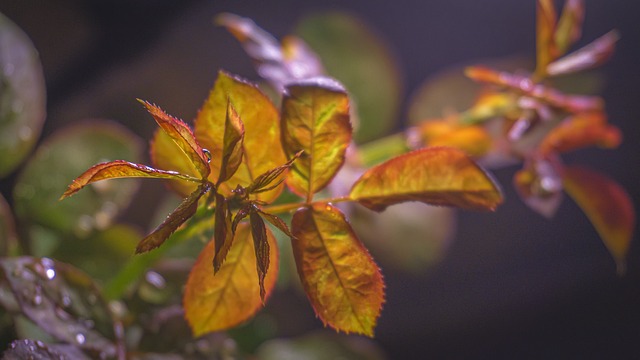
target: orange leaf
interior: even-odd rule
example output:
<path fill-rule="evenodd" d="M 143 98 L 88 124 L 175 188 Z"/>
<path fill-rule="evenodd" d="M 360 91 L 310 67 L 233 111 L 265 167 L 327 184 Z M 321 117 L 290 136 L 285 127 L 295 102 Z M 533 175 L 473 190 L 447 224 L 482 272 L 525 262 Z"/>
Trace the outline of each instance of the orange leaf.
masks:
<path fill-rule="evenodd" d="M 195 133 L 200 143 L 214 154 L 222 154 L 223 150 L 225 125 L 228 99 L 232 102 L 239 116 L 244 124 L 245 131 L 243 143 L 244 155 L 242 162 L 235 174 L 218 188 L 219 193 L 229 196 L 236 185 L 247 187 L 261 174 L 279 165 L 283 164 L 286 160 L 281 146 L 279 116 L 278 112 L 269 99 L 253 84 L 224 72 L 220 72 L 214 87 L 197 116 L 195 123 Z M 210 163 L 211 171 L 208 179 L 215 183 L 220 173 L 222 158 L 215 155 Z M 274 200 L 282 191 L 283 184 L 269 191 L 257 195 L 258 199 L 267 202 Z"/>
<path fill-rule="evenodd" d="M 356 236 L 343 214 L 336 208 L 328 204 L 315 204 L 308 207 L 299 209 L 294 215 L 292 222 L 292 229 L 295 239 L 292 243 L 297 269 L 306 293 L 317 315 L 323 322 L 340 331 L 364 334 L 371 337 L 384 300 L 384 282 L 379 269 L 364 246 Z"/>
<path fill-rule="evenodd" d="M 176 154 L 180 154 L 181 150 L 169 136 L 166 132 L 161 129 L 157 129 L 150 144 L 150 154 L 153 165 L 158 168 L 174 171 L 196 178 L 200 176 L 193 163 L 186 156 L 176 156 Z M 198 183 L 169 179 L 167 183 L 171 189 L 175 191 L 182 196 L 186 197 L 197 189 Z"/>
<path fill-rule="evenodd" d="M 629 196 L 622 187 L 611 179 L 602 174 L 586 168 L 573 166 L 565 168 L 563 176 L 565 191 L 578 205 L 587 216 L 597 231 L 609 251 L 616 261 L 618 274 L 624 274 L 626 267 L 626 259 L 635 226 L 635 212 Z"/>
<path fill-rule="evenodd" d="M 557 18 L 556 12 L 554 7 L 553 0 L 538 0 L 536 8 L 536 50 L 537 56 L 536 69 L 535 73 L 539 76 L 546 76 L 546 68 L 548 64 L 557 58 L 557 51 L 554 39 L 555 30 Z"/>
<path fill-rule="evenodd" d="M 427 146 L 447 146 L 456 148 L 461 150 L 473 157 L 479 157 L 484 155 L 491 150 L 493 142 L 486 130 L 482 127 L 477 125 L 463 126 L 447 121 L 426 121 L 419 125 L 419 132 L 421 136 L 423 144 Z"/>
<path fill-rule="evenodd" d="M 214 254 L 214 242 L 209 242 L 202 251 L 190 273 L 186 284 L 183 302 L 186 318 L 195 336 L 199 336 L 209 332 L 224 330 L 240 324 L 251 317 L 260 309 L 263 304 L 259 294 L 259 286 L 255 278 L 256 262 L 252 247 L 251 232 L 248 225 L 240 224 L 237 230 L 235 239 L 224 263 L 218 272 L 214 274 L 211 265 Z M 271 251 L 269 269 L 265 279 L 265 291 L 267 296 L 271 293 L 276 283 L 278 268 L 278 249 L 276 241 L 271 232 L 267 228 L 267 238 Z"/>
<path fill-rule="evenodd" d="M 352 128 L 349 119 L 349 99 L 347 94 L 340 84 L 330 78 L 317 78 L 298 82 L 287 87 L 287 91 L 283 100 L 282 113 L 282 140 L 285 151 L 289 158 L 303 149 L 303 154 L 293 165 L 287 176 L 287 184 L 297 194 L 311 200 L 312 195 L 324 188 L 333 178 L 344 162 L 346 150 L 351 140 Z"/>
<path fill-rule="evenodd" d="M 352 187 L 350 197 L 372 210 L 381 211 L 391 205 L 408 201 L 418 201 L 433 205 L 455 206 L 467 209 L 494 210 L 502 201 L 502 195 L 498 186 L 482 168 L 471 160 L 464 152 L 453 148 L 439 147 L 431 147 L 418 150 L 396 157 L 370 169 L 361 176 Z"/>
<path fill-rule="evenodd" d="M 175 143 L 189 159 L 201 176 L 201 178 L 207 178 L 210 172 L 208 163 L 210 158 L 205 152 L 203 148 L 199 145 L 190 128 L 181 120 L 169 115 L 157 106 L 148 102 L 138 99 L 147 109 L 154 118 L 158 124 Z"/>
<path fill-rule="evenodd" d="M 566 0 L 562 13 L 558 21 L 554 36 L 554 41 L 557 48 L 557 55 L 561 56 L 567 52 L 568 48 L 580 38 L 582 25 L 584 18 L 584 0 Z"/>
<path fill-rule="evenodd" d="M 171 213 L 167 217 L 154 231 L 139 242 L 136 248 L 136 252 L 137 254 L 146 252 L 158 247 L 164 243 L 168 237 L 184 223 L 196 213 L 198 206 L 198 200 L 209 190 L 210 186 L 209 184 L 201 184 L 196 191 L 183 200 L 181 204 Z"/>
<path fill-rule="evenodd" d="M 593 68 L 602 64 L 608 60 L 612 56 L 615 49 L 615 45 L 620 36 L 616 31 L 610 31 L 610 32 L 593 41 L 593 42 L 570 54 L 549 64 L 547 68 L 548 73 L 553 76 L 567 74 L 589 69 Z"/>
<path fill-rule="evenodd" d="M 173 179 L 177 179 L 195 182 L 199 182 L 199 179 L 173 171 L 168 171 L 155 169 L 145 165 L 137 164 L 121 160 L 118 160 L 109 162 L 98 164 L 90 168 L 73 181 L 68 187 L 60 199 L 61 200 L 74 194 L 87 185 L 91 183 L 103 180 L 117 178 L 150 178 Z"/>
<path fill-rule="evenodd" d="M 566 119 L 560 124 L 551 130 L 543 140 L 539 146 L 540 152 L 544 155 L 554 152 L 559 153 L 563 153 L 581 148 L 595 145 L 607 148 L 615 148 L 620 144 L 622 135 L 617 127 L 608 124 L 604 113 L 600 112 L 592 112 L 588 113 L 582 113 Z"/>
<path fill-rule="evenodd" d="M 220 173 L 217 183 L 217 185 L 229 179 L 237 170 L 241 163 L 244 153 L 243 144 L 244 132 L 245 134 L 244 126 L 230 100 L 228 101 L 226 118 L 225 123 L 225 130 L 223 138 L 223 146 L 222 159 Z"/>

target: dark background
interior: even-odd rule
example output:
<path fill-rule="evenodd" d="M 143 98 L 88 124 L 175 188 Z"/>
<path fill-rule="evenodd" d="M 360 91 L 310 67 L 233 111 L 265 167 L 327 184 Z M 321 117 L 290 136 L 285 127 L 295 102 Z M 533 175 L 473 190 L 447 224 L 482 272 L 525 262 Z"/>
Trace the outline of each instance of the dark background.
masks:
<path fill-rule="evenodd" d="M 65 125 L 88 117 L 113 118 L 147 139 L 154 129 L 134 98 L 149 99 L 181 118 L 192 119 L 212 84 L 219 67 L 250 78 L 257 78 L 250 62 L 232 36 L 212 24 L 213 15 L 229 11 L 253 19 L 278 38 L 290 32 L 303 15 L 335 8 L 358 15 L 381 35 L 393 50 L 403 71 L 404 93 L 409 95 L 428 77 L 449 66 L 474 60 L 522 54 L 531 58 L 534 54 L 534 1 L 489 0 L 485 1 L 332 1 L 320 2 L 284 1 L 190 1 L 149 0 L 73 1 L 0 0 L 0 11 L 19 25 L 32 39 L 42 58 L 48 93 L 48 116 L 42 137 Z M 616 277 L 614 263 L 584 215 L 566 198 L 554 220 L 546 220 L 530 211 L 518 199 L 510 185 L 514 167 L 495 173 L 504 188 L 507 201 L 495 214 L 460 213 L 458 235 L 440 264 L 417 276 L 384 270 L 387 286 L 387 300 L 376 330 L 376 340 L 391 358 L 640 358 L 640 247 L 635 234 L 626 277 Z M 640 2 L 619 0 L 615 1 L 588 1 L 582 45 L 615 27 L 623 34 L 616 55 L 602 70 L 607 80 L 603 92 L 611 122 L 620 127 L 626 140 L 616 151 L 587 150 L 566 157 L 567 163 L 583 163 L 610 175 L 626 188 L 638 209 L 640 134 L 639 57 L 640 29 L 637 22 Z M 292 318 L 310 317 L 302 329 L 282 324 L 283 337 L 320 325 L 303 297 L 289 303 Z M 149 185 L 145 200 L 153 202 L 153 191 L 162 191 L 162 186 Z M 8 195 L 13 178 L 1 182 L 3 194 Z M 274 296 L 272 307 L 279 307 L 287 293 Z M 143 215 L 131 214 L 134 221 L 147 221 Z"/>

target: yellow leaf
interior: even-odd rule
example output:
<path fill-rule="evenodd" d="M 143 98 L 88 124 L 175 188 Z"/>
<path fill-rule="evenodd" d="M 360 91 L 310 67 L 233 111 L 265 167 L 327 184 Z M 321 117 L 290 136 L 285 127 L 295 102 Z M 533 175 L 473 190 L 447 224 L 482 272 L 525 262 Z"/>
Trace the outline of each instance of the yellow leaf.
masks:
<path fill-rule="evenodd" d="M 247 224 L 239 224 L 234 241 L 224 263 L 215 274 L 212 265 L 214 253 L 214 242 L 209 242 L 202 251 L 190 273 L 186 286 L 183 301 L 185 316 L 195 336 L 199 336 L 210 332 L 224 330 L 235 326 L 245 321 L 251 317 L 261 308 L 263 303 L 260 296 L 260 289 L 256 276 L 256 261 L 254 253 L 251 231 Z M 271 250 L 269 270 L 264 281 L 267 298 L 272 291 L 277 278 L 278 266 L 278 247 L 273 235 L 267 228 L 267 239 Z"/>
<path fill-rule="evenodd" d="M 379 269 L 364 246 L 356 236 L 343 214 L 336 208 L 328 204 L 315 204 L 309 207 L 302 208 L 295 213 L 292 222 L 292 231 L 295 238 L 292 243 L 297 269 L 306 293 L 317 315 L 323 322 L 340 331 L 360 333 L 371 337 L 384 300 L 384 282 Z"/>
<path fill-rule="evenodd" d="M 327 78 L 318 78 L 299 82 L 287 87 L 287 91 L 283 101 L 282 116 L 283 146 L 288 157 L 292 157 L 301 150 L 305 151 L 293 164 L 287 176 L 287 183 L 294 192 L 310 201 L 313 194 L 324 188 L 333 178 L 344 162 L 346 150 L 351 140 L 352 128 L 349 119 L 349 99 L 346 92 L 339 83 Z"/>
<path fill-rule="evenodd" d="M 425 121 L 419 127 L 422 143 L 426 146 L 444 146 L 453 147 L 461 150 L 473 157 L 480 157 L 486 154 L 491 150 L 493 142 L 486 130 L 479 125 L 463 126 L 445 120 L 443 121 Z"/>
<path fill-rule="evenodd" d="M 164 169 L 177 172 L 195 177 L 199 177 L 198 172 L 192 162 L 186 156 L 176 156 L 182 151 L 163 130 L 159 129 L 155 133 L 154 137 L 150 144 L 150 154 L 153 165 L 160 169 Z M 171 189 L 175 191 L 183 197 L 187 196 L 198 188 L 196 183 L 168 179 L 167 183 Z"/>
<path fill-rule="evenodd" d="M 444 147 L 434 147 L 417 150 L 397 157 L 370 169 L 358 179 L 351 189 L 350 198 L 375 211 L 381 211 L 391 205 L 408 201 L 418 201 L 433 205 L 455 206 L 467 209 L 494 210 L 503 200 L 499 187 L 486 172 L 463 152 L 457 149 Z"/>
<path fill-rule="evenodd" d="M 557 18 L 556 12 L 554 6 L 553 0 L 538 0 L 536 8 L 536 50 L 537 56 L 536 69 L 535 73 L 539 76 L 546 76 L 546 68 L 548 64 L 557 58 L 557 52 L 554 38 Z"/>
<path fill-rule="evenodd" d="M 616 261 L 618 274 L 624 274 L 626 266 L 626 259 L 635 226 L 635 211 L 629 196 L 621 186 L 604 175 L 586 168 L 573 166 L 564 168 L 563 178 L 565 191 L 578 205 L 587 216 L 596 229 L 607 248 Z"/>
<path fill-rule="evenodd" d="M 237 77 L 224 72 L 220 72 L 214 87 L 209 96 L 200 110 L 195 121 L 195 135 L 202 146 L 210 150 L 213 156 L 209 164 L 211 168 L 210 181 L 215 183 L 219 176 L 222 159 L 224 135 L 228 99 L 232 102 L 237 113 L 244 124 L 245 131 L 243 143 L 244 149 L 244 155 L 240 166 L 232 177 L 220 185 L 218 191 L 225 195 L 230 195 L 230 190 L 239 185 L 246 187 L 250 185 L 257 176 L 271 169 L 280 165 L 286 161 L 280 139 L 280 128 L 278 111 L 271 102 L 255 85 Z M 275 199 L 283 189 L 282 185 L 268 191 L 257 195 L 258 199 L 269 202 Z"/>

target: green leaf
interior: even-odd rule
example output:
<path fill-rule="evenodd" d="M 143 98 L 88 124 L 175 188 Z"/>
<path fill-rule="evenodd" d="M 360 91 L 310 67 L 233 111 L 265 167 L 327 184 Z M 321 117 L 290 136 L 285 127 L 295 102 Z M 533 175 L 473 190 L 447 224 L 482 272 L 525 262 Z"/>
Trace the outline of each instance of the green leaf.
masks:
<path fill-rule="evenodd" d="M 384 301 L 384 282 L 379 269 L 364 246 L 358 239 L 342 213 L 336 208 L 328 204 L 317 203 L 308 207 L 299 209 L 294 215 L 292 222 L 292 231 L 295 238 L 292 243 L 297 269 L 306 293 L 317 315 L 322 321 L 339 331 L 359 333 L 373 338 L 373 332 Z"/>
<path fill-rule="evenodd" d="M 42 67 L 37 52 L 29 39 L 16 25 L 0 13 L 0 179 L 12 172 L 27 156 L 37 141 L 46 115 L 46 103 L 45 86 Z"/>
<path fill-rule="evenodd" d="M 565 191 L 578 205 L 589 219 L 597 231 L 605 245 L 615 260 L 619 274 L 623 274 L 626 270 L 626 260 L 635 227 L 636 217 L 634 208 L 631 199 L 624 189 L 613 180 L 602 174 L 583 167 L 571 166 L 564 169 L 563 178 Z"/>
<path fill-rule="evenodd" d="M 351 120 L 356 127 L 355 140 L 360 144 L 383 136 L 396 124 L 402 93 L 402 76 L 396 60 L 387 43 L 361 19 L 349 14 L 337 12 L 328 12 L 313 15 L 303 19 L 297 26 L 295 32 L 318 53 L 329 75 L 336 78 L 344 84 L 352 99 L 354 112 L 358 117 Z"/>
<path fill-rule="evenodd" d="M 167 217 L 155 230 L 140 241 L 136 248 L 136 252 L 137 254 L 146 252 L 158 247 L 164 243 L 171 234 L 196 213 L 198 206 L 198 201 L 203 195 L 209 191 L 210 187 L 211 186 L 207 183 L 200 185 L 197 190 L 192 193 L 189 197 L 185 198 L 179 206 L 171 213 Z"/>
<path fill-rule="evenodd" d="M 74 234 L 81 237 L 87 236 L 95 229 L 106 229 L 119 212 L 128 205 L 138 185 L 138 181 L 134 179 L 101 182 L 93 184 L 87 189 L 64 201 L 57 201 L 71 180 L 96 163 L 118 159 L 130 159 L 137 162 L 141 156 L 141 140 L 127 129 L 115 123 L 106 121 L 86 121 L 58 131 L 45 140 L 19 175 L 14 190 L 14 197 L 16 216 L 25 224 L 36 223 L 64 234 Z"/>
<path fill-rule="evenodd" d="M 415 151 L 396 157 L 370 169 L 361 176 L 352 187 L 350 194 L 350 198 L 375 211 L 381 211 L 391 205 L 408 201 L 418 201 L 433 205 L 461 207 L 465 209 L 494 210 L 503 201 L 501 192 L 498 186 L 486 172 L 463 152 L 454 148 L 432 147 Z"/>
<path fill-rule="evenodd" d="M 352 130 L 349 118 L 349 99 L 347 94 L 340 84 L 328 78 L 319 78 L 299 82 L 289 85 L 282 106 L 282 143 L 288 157 L 292 157 L 303 149 L 304 152 L 293 165 L 287 176 L 287 184 L 297 194 L 310 200 L 314 194 L 323 189 L 333 178 L 344 162 L 346 150 L 350 143 Z"/>

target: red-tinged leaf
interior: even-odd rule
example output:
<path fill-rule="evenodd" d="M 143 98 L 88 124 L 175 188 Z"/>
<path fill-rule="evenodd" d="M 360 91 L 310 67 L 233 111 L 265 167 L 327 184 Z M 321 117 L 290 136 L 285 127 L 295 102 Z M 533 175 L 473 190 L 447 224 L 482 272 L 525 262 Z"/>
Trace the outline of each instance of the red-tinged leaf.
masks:
<path fill-rule="evenodd" d="M 328 78 L 318 78 L 300 82 L 287 86 L 287 92 L 283 100 L 282 115 L 282 141 L 286 154 L 290 157 L 302 150 L 305 151 L 293 165 L 287 176 L 287 183 L 294 192 L 310 201 L 313 195 L 325 187 L 335 175 L 344 162 L 346 150 L 351 140 L 352 128 L 349 119 L 349 99 L 346 92 L 339 83 Z"/>
<path fill-rule="evenodd" d="M 250 226 L 240 225 L 237 230 L 235 239 L 224 263 L 218 272 L 214 275 L 211 264 L 214 254 L 214 246 L 213 242 L 208 243 L 199 256 L 190 274 L 186 284 L 183 302 L 186 317 L 195 336 L 199 336 L 209 332 L 224 330 L 240 324 L 254 315 L 261 307 L 263 303 L 259 293 L 259 284 L 255 280 L 256 259 L 253 253 Z M 265 279 L 265 291 L 267 296 L 271 293 L 276 283 L 278 270 L 278 250 L 277 243 L 272 233 L 267 229 L 267 239 L 271 251 L 269 269 Z"/>
<path fill-rule="evenodd" d="M 215 211 L 214 238 L 215 250 L 213 262 L 214 271 L 218 272 L 223 263 L 228 252 L 232 244 L 234 237 L 234 232 L 232 229 L 232 221 L 231 216 L 226 199 L 221 194 L 215 194 L 216 207 Z"/>
<path fill-rule="evenodd" d="M 227 111 L 225 123 L 225 130 L 223 140 L 223 147 L 221 168 L 217 184 L 219 184 L 229 179 L 237 170 L 241 164 L 244 153 L 243 143 L 244 133 L 244 126 L 241 120 L 231 102 L 232 101 L 228 101 Z"/>
<path fill-rule="evenodd" d="M 578 205 L 587 216 L 597 231 L 609 251 L 616 261 L 618 274 L 624 274 L 626 267 L 626 259 L 635 226 L 635 211 L 629 196 L 621 186 L 611 179 L 602 174 L 586 168 L 573 166 L 564 168 L 563 178 L 565 191 Z"/>
<path fill-rule="evenodd" d="M 284 163 L 286 159 L 281 145 L 279 115 L 272 102 L 253 84 L 224 72 L 220 72 L 214 87 L 197 116 L 195 123 L 195 134 L 201 144 L 215 154 L 221 154 L 223 150 L 227 104 L 230 99 L 244 125 L 245 131 L 243 143 L 244 153 L 242 163 L 232 177 L 218 187 L 218 192 L 226 196 L 231 195 L 231 190 L 235 189 L 238 184 L 246 188 L 261 174 Z M 210 163 L 211 171 L 208 179 L 215 184 L 220 173 L 222 158 L 215 156 Z M 273 189 L 256 195 L 259 200 L 270 202 L 282 192 L 283 184 Z"/>
<path fill-rule="evenodd" d="M 277 186 L 281 183 L 283 179 L 273 184 L 284 172 L 290 168 L 294 161 L 302 155 L 303 151 L 302 150 L 297 153 L 288 161 L 284 164 L 272 169 L 271 169 L 257 177 L 254 181 L 246 190 L 250 194 L 254 193 L 258 193 L 271 190 L 273 186 Z"/>
<path fill-rule="evenodd" d="M 239 210 L 238 211 L 233 219 L 232 226 L 232 232 L 235 234 L 237 228 L 240 222 L 241 221 L 249 215 L 250 209 L 249 207 L 246 207 Z"/>
<path fill-rule="evenodd" d="M 547 68 L 547 73 L 552 76 L 568 74 L 597 67 L 605 62 L 612 56 L 615 49 L 615 45 L 619 38 L 618 31 L 611 31 L 582 48 L 568 55 L 549 64 Z"/>
<path fill-rule="evenodd" d="M 473 66 L 465 69 L 465 74 L 474 81 L 482 82 L 501 86 L 510 89 L 556 108 L 573 113 L 602 110 L 603 103 L 601 98 L 594 96 L 584 96 L 568 95 L 549 87 L 533 82 L 531 78 L 524 76 L 504 72 L 500 72 L 481 66 Z"/>
<path fill-rule="evenodd" d="M 549 219 L 554 216 L 562 200 L 562 179 L 559 173 L 560 164 L 557 160 L 547 159 L 533 159 L 525 163 L 525 167 L 517 172 L 514 176 L 513 181 L 515 187 L 520 197 L 527 206 L 539 214 Z"/>
<path fill-rule="evenodd" d="M 256 211 L 250 211 L 249 214 L 250 223 L 254 246 L 256 261 L 256 267 L 258 276 L 260 291 L 260 296 L 263 302 L 266 296 L 265 279 L 269 266 L 269 244 L 267 240 L 267 231 L 265 223 Z"/>
<path fill-rule="evenodd" d="M 558 56 L 561 56 L 566 53 L 570 46 L 580 38 L 582 25 L 584 18 L 584 0 L 566 0 L 562 13 L 558 21 L 554 36 L 554 40 L 556 47 Z"/>
<path fill-rule="evenodd" d="M 181 204 L 171 213 L 167 217 L 154 231 L 139 242 L 136 248 L 136 252 L 137 254 L 146 252 L 158 247 L 164 243 L 168 237 L 197 212 L 198 204 L 198 200 L 209 190 L 210 186 L 209 184 L 201 184 L 196 191 L 183 200 Z"/>
<path fill-rule="evenodd" d="M 372 337 L 374 330 L 384 299 L 384 282 L 379 269 L 364 246 L 356 236 L 343 214 L 336 208 L 328 204 L 315 204 L 308 207 L 299 209 L 294 215 L 292 222 L 292 231 L 295 238 L 292 243 L 297 269 L 304 288 L 317 315 L 324 323 L 340 331 L 358 333 Z"/>
<path fill-rule="evenodd" d="M 547 65 L 557 58 L 557 50 L 554 39 L 557 17 L 554 5 L 553 0 L 538 0 L 536 7 L 536 52 L 537 56 L 536 60 L 536 69 L 535 73 L 539 76 L 545 76 Z"/>
<path fill-rule="evenodd" d="M 540 152 L 545 155 L 552 153 L 562 153 L 590 146 L 597 146 L 607 148 L 615 148 L 621 143 L 622 137 L 620 130 L 616 127 L 608 124 L 604 113 L 600 112 L 592 112 L 590 113 L 582 113 L 566 119 L 556 127 L 552 129 L 539 145 Z"/>
<path fill-rule="evenodd" d="M 207 178 L 210 172 L 209 165 L 209 157 L 198 143 L 191 129 L 181 120 L 169 115 L 157 106 L 148 102 L 141 100 L 137 100 L 143 104 L 154 118 L 158 124 L 170 137 L 188 158 L 200 174 L 202 178 Z"/>
<path fill-rule="evenodd" d="M 74 194 L 87 185 L 102 180 L 117 178 L 146 178 L 177 179 L 198 182 L 198 179 L 172 171 L 168 171 L 155 169 L 145 165 L 136 164 L 121 160 L 118 160 L 95 165 L 83 173 L 70 184 L 60 199 L 63 199 Z"/>
<path fill-rule="evenodd" d="M 257 211 L 259 212 L 261 216 L 285 234 L 291 238 L 293 238 L 293 234 L 291 232 L 289 228 L 283 220 L 279 217 L 273 214 L 268 213 L 258 209 Z"/>
<path fill-rule="evenodd" d="M 150 144 L 150 152 L 152 163 L 156 168 L 170 170 L 196 178 L 200 177 L 199 173 L 192 162 L 186 156 L 176 155 L 181 153 L 180 149 L 167 133 L 161 129 L 157 129 Z M 198 188 L 198 183 L 169 179 L 167 183 L 169 187 L 183 197 L 186 197 Z"/>
<path fill-rule="evenodd" d="M 462 151 L 457 149 L 444 147 L 432 147 L 418 150 L 396 157 L 370 169 L 361 176 L 352 187 L 350 194 L 350 198 L 375 211 L 382 211 L 388 206 L 408 201 L 417 201 L 432 205 L 449 206 L 454 206 L 466 209 L 487 210 L 494 210 L 503 201 L 501 192 L 498 186 L 488 174 Z"/>

